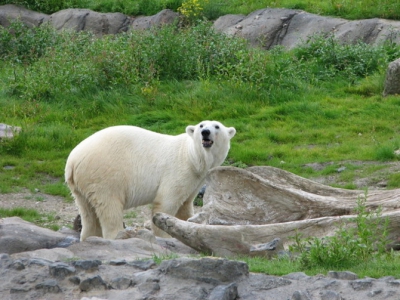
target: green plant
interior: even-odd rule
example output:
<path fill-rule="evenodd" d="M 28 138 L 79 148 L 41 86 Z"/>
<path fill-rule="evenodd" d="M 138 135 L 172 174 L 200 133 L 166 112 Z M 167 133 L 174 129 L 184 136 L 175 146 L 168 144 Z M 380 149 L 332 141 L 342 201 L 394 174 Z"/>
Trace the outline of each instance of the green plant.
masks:
<path fill-rule="evenodd" d="M 176 253 L 169 253 L 171 254 L 159 255 L 155 254 L 151 257 L 158 266 L 162 261 L 167 260 L 169 260 L 179 258 L 179 255 Z"/>
<path fill-rule="evenodd" d="M 380 207 L 374 211 L 369 211 L 366 206 L 366 201 L 367 195 L 363 198 L 359 198 L 355 209 L 356 217 L 352 220 L 339 222 L 338 228 L 333 236 L 329 236 L 324 238 L 310 238 L 304 239 L 299 232 L 292 238 L 294 243 L 290 246 L 290 250 L 299 254 L 299 259 L 303 268 L 307 269 L 316 267 L 333 268 L 347 268 L 369 260 L 375 257 L 379 257 L 387 255 L 386 246 L 389 242 L 388 237 L 388 219 L 381 219 L 381 213 L 382 211 Z"/>
<path fill-rule="evenodd" d="M 341 43 L 335 38 L 333 34 L 327 36 L 321 35 L 316 35 L 311 37 L 301 46 L 295 49 L 295 54 L 298 59 L 310 63 L 309 67 L 314 70 L 314 80 L 316 78 L 324 80 L 340 74 L 350 80 L 354 81 L 358 78 L 370 75 L 378 69 L 381 61 L 386 61 L 386 53 L 392 51 L 390 46 L 380 46 L 372 47 L 365 43 L 359 42 L 354 45 L 345 44 Z"/>

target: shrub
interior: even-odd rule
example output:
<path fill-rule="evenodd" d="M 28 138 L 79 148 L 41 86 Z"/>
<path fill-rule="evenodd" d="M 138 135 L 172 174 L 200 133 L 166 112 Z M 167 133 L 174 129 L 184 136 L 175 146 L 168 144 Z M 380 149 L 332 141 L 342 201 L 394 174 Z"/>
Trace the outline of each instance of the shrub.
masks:
<path fill-rule="evenodd" d="M 386 61 L 385 49 L 381 46 L 377 46 L 373 47 L 365 43 L 361 42 L 354 44 L 342 44 L 332 35 L 327 36 L 319 35 L 315 35 L 305 42 L 305 43 L 295 50 L 295 54 L 298 59 L 307 61 L 312 63 L 311 66 L 314 70 L 314 74 L 321 79 L 327 79 L 340 74 L 344 77 L 352 81 L 356 80 L 359 77 L 364 77 L 370 75 L 378 69 L 382 62 Z M 393 46 L 386 45 L 388 51 L 395 51 Z"/>
<path fill-rule="evenodd" d="M 16 63 L 30 63 L 38 59 L 44 55 L 46 51 L 58 43 L 58 36 L 54 29 L 49 25 L 44 25 L 34 28 L 30 28 L 25 25 L 19 20 L 16 20 L 11 23 L 9 27 L 4 27 L 0 26 L 0 58 L 4 60 L 9 60 Z"/>

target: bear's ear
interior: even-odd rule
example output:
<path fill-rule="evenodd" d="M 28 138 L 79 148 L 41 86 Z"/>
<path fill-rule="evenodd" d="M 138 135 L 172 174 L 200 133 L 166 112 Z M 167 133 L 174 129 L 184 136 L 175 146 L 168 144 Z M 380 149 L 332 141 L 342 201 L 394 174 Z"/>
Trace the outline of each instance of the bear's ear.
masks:
<path fill-rule="evenodd" d="M 230 127 L 226 129 L 228 129 L 228 134 L 230 138 L 233 138 L 236 133 L 236 129 L 234 127 Z"/>
<path fill-rule="evenodd" d="M 196 127 L 192 125 L 190 125 L 186 127 L 186 132 L 188 135 L 192 137 L 194 133 Z"/>

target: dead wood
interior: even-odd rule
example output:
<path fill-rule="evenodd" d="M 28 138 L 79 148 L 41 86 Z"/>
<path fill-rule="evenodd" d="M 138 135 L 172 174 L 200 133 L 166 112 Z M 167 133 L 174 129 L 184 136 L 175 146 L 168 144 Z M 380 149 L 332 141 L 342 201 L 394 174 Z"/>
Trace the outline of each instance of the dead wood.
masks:
<path fill-rule="evenodd" d="M 357 205 L 357 200 L 366 198 L 365 206 L 369 209 L 375 209 L 382 206 L 382 212 L 400 209 L 400 190 L 349 190 L 331 187 L 317 183 L 280 169 L 272 167 L 253 167 L 245 169 L 230 167 L 219 167 L 212 170 L 207 178 L 207 188 L 203 200 L 204 204 L 201 212 L 190 219 L 191 222 L 214 225 L 255 225 L 270 224 L 332 216 L 340 216 L 354 214 L 354 209 Z"/>
<path fill-rule="evenodd" d="M 293 242 L 292 238 L 298 233 L 301 233 L 303 237 L 323 237 L 333 235 L 340 225 L 345 226 L 354 226 L 354 223 L 348 222 L 357 216 L 351 215 L 340 217 L 326 217 L 274 224 L 260 225 L 210 225 L 198 224 L 181 220 L 163 213 L 158 213 L 153 218 L 153 222 L 160 228 L 183 243 L 200 252 L 221 256 L 235 256 L 239 255 L 258 256 L 270 256 L 287 247 Z M 383 213 L 382 218 L 389 218 L 389 239 L 393 241 L 390 247 L 400 243 L 400 211 Z M 266 244 L 275 242 L 275 246 L 270 250 L 261 248 Z M 281 239 L 277 242 L 275 239 Z"/>
<path fill-rule="evenodd" d="M 326 186 L 298 176 L 286 171 L 271 167 L 253 167 L 246 169 L 242 169 L 231 167 L 219 167 L 212 170 L 207 179 L 207 188 L 204 197 L 204 205 L 202 211 L 186 222 L 164 214 L 158 214 L 154 216 L 153 221 L 157 226 L 187 245 L 201 252 L 223 256 L 245 255 L 270 256 L 293 242 L 291 238 L 299 233 L 304 237 L 321 237 L 333 235 L 340 226 L 354 226 L 355 210 L 358 199 L 364 199 L 366 208 L 372 212 L 378 207 L 382 208 L 381 217 L 389 219 L 389 239 L 393 241 L 389 246 L 397 249 L 400 242 L 400 190 L 348 190 Z"/>

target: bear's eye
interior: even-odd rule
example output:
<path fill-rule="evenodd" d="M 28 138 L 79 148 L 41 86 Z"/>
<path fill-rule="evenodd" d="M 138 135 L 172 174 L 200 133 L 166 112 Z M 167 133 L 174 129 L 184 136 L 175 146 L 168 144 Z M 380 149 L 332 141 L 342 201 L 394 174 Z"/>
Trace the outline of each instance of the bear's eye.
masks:
<path fill-rule="evenodd" d="M 217 125 L 214 127 L 217 129 L 221 128 Z"/>
<path fill-rule="evenodd" d="M 203 128 L 203 125 L 201 123 L 200 128 Z"/>

